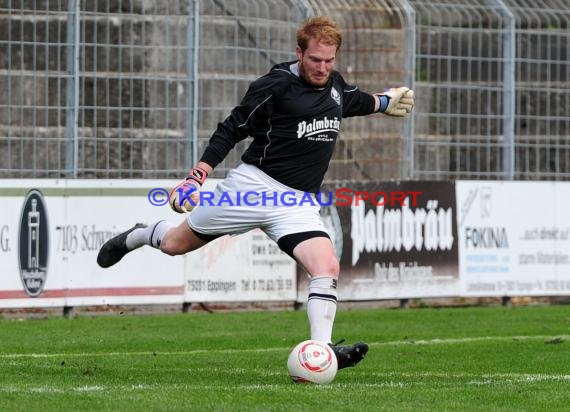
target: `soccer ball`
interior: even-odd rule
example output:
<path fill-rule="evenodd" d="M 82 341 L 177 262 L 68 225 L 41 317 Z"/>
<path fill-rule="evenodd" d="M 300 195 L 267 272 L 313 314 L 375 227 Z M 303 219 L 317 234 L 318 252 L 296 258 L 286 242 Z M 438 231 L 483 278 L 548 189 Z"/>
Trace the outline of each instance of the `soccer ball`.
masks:
<path fill-rule="evenodd" d="M 327 384 L 333 381 L 336 375 L 338 368 L 337 359 L 332 349 L 327 343 L 314 340 L 307 340 L 296 345 L 289 355 L 287 363 L 288 371 L 289 375 L 294 382 L 304 383 Z"/>

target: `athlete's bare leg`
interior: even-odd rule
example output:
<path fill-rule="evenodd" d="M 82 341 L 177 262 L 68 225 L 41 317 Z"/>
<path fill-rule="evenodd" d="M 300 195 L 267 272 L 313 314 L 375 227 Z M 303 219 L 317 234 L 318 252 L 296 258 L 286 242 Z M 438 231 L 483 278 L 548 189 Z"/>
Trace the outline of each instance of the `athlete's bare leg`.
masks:
<path fill-rule="evenodd" d="M 162 240 L 160 246 L 161 251 L 171 256 L 185 254 L 201 247 L 208 243 L 208 242 L 199 238 L 190 228 L 186 220 L 185 220 L 178 225 L 168 230 Z"/>
<path fill-rule="evenodd" d="M 332 332 L 336 313 L 337 301 L 337 293 L 336 288 L 340 270 L 340 266 L 330 239 L 326 237 L 316 237 L 301 242 L 293 249 L 293 253 L 299 264 L 303 266 L 310 276 L 309 291 L 307 306 L 307 312 L 311 329 L 311 338 L 329 343 L 336 354 L 339 369 L 354 366 L 363 359 L 368 350 L 368 345 L 362 342 L 347 346 L 332 345 Z"/>
<path fill-rule="evenodd" d="M 308 273 L 311 277 L 318 276 L 329 276 L 337 279 L 340 271 L 339 263 L 334 250 L 333 245 L 330 239 L 326 237 L 316 237 L 306 240 L 298 244 L 293 250 L 293 254 L 298 262 Z"/>
<path fill-rule="evenodd" d="M 146 245 L 156 248 L 169 255 L 180 255 L 200 248 L 208 242 L 197 237 L 195 233 L 191 230 L 186 220 L 182 221 L 177 227 L 168 221 L 162 220 L 149 225 L 139 224 L 107 241 L 100 249 L 97 259 L 98 264 L 104 268 L 112 266 L 119 262 L 124 256 L 133 250 Z"/>

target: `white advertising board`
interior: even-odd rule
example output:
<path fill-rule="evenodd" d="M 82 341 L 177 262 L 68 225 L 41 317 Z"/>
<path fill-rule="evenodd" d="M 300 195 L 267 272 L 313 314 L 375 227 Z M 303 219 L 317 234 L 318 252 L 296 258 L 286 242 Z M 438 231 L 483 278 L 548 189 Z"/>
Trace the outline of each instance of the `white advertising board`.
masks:
<path fill-rule="evenodd" d="M 186 284 L 185 300 L 189 302 L 224 301 L 265 301 L 269 300 L 286 301 L 293 301 L 297 297 L 296 274 L 296 265 L 294 260 L 280 250 L 276 243 L 269 239 L 261 230 L 257 229 L 245 234 L 234 237 L 227 236 L 220 238 L 197 251 L 187 255 L 188 274 Z"/>
<path fill-rule="evenodd" d="M 149 182 L 138 181 L 44 180 L 5 180 L 0 183 L 0 229 L 2 233 L 0 265 L 3 269 L 0 281 L 0 307 L 38 307 L 115 304 L 176 303 L 183 301 L 184 269 L 183 257 L 170 258 L 150 248 L 142 248 L 130 254 L 128 258 L 111 268 L 103 269 L 96 264 L 97 251 L 107 239 L 127 229 L 138 221 L 150 222 L 162 219 L 178 221 L 179 217 L 169 212 L 167 207 L 154 207 L 148 201 Z M 168 185 L 173 182 L 152 182 Z"/>
<path fill-rule="evenodd" d="M 0 184 L 0 308 L 199 302 L 277 301 L 296 300 L 306 291 L 306 285 L 297 284 L 295 262 L 281 251 L 263 232 L 257 230 L 235 237 L 222 237 L 201 249 L 183 256 L 171 257 L 146 246 L 133 252 L 112 268 L 102 269 L 95 263 L 98 250 L 107 239 L 139 222 L 147 223 L 165 219 L 177 225 L 185 217 L 171 211 L 167 205 L 153 205 L 148 195 L 153 188 L 165 188 L 154 197 L 155 204 L 167 196 L 166 189 L 172 187 L 177 181 L 117 180 L 2 180 Z M 458 181 L 456 185 L 457 234 L 459 286 L 454 294 L 448 287 L 432 290 L 424 286 L 414 292 L 412 296 L 539 296 L 570 295 L 570 188 L 570 182 L 514 182 Z M 453 257 L 443 257 L 436 253 L 428 264 L 433 268 L 453 268 Z M 387 290 L 366 294 L 367 299 L 392 298 L 400 296 L 394 288 Z M 360 260 L 358 269 L 364 273 L 377 274 L 375 264 L 366 266 Z M 217 181 L 211 178 L 204 189 L 212 190 Z M 343 275 L 350 275 L 348 267 L 343 267 Z M 423 255 L 412 256 L 418 263 Z M 351 242 L 345 241 L 343 248 L 349 248 Z M 410 287 L 404 291 L 410 297 Z"/>
<path fill-rule="evenodd" d="M 460 239 L 459 248 L 461 291 L 462 296 L 546 296 L 570 294 L 570 213 L 570 182 L 504 182 L 482 181 L 457 181 L 456 185 L 458 230 Z"/>
<path fill-rule="evenodd" d="M 119 180 L 5 180 L 0 183 L 0 265 L 2 272 L 0 279 L 0 307 L 7 308 L 123 304 L 183 303 L 193 279 L 210 282 L 202 292 L 194 290 L 187 295 L 196 303 L 214 300 L 242 301 L 247 300 L 273 300 L 294 299 L 295 279 L 295 262 L 285 255 L 277 255 L 265 245 L 270 240 L 262 233 L 250 233 L 228 241 L 229 237 L 219 239 L 204 248 L 184 256 L 171 257 L 149 247 L 143 247 L 129 254 L 120 262 L 111 268 L 103 269 L 96 264 L 97 253 L 104 242 L 138 222 L 148 223 L 163 219 L 178 225 L 185 217 L 171 211 L 166 203 L 167 189 L 175 185 L 177 181 Z M 250 256 L 253 250 L 268 250 L 263 259 Z M 226 279 L 213 267 L 226 268 Z M 239 249 L 222 247 L 229 242 L 239 245 Z M 225 281 L 236 282 L 240 287 L 228 288 Z M 217 183 L 212 178 L 208 185 L 212 187 Z M 148 196 L 155 189 L 153 197 Z"/>

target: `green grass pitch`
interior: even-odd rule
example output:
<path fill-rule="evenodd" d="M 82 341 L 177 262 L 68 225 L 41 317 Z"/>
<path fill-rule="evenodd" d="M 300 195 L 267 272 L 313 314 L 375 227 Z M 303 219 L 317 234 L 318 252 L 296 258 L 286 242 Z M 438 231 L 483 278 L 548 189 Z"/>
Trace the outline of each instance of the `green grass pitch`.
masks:
<path fill-rule="evenodd" d="M 290 349 L 297 343 L 308 338 L 308 324 L 305 311 L 158 315 L 133 316 L 126 315 L 28 320 L 0 320 L 0 411 L 286 411 L 557 411 L 570 410 L 570 306 L 540 306 L 393 310 L 338 310 L 334 339 L 346 338 L 347 343 L 362 340 L 370 344 L 369 354 L 358 367 L 341 370 L 332 384 L 324 386 L 293 384 L 287 376 L 286 361 Z"/>

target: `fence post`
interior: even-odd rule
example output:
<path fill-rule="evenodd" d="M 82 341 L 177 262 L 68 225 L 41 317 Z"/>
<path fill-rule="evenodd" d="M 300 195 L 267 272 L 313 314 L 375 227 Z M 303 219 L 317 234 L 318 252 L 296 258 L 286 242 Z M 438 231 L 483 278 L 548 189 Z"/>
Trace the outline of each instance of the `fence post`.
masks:
<path fill-rule="evenodd" d="M 186 167 L 191 167 L 197 163 L 198 159 L 198 107 L 199 103 L 198 94 L 199 70 L 198 66 L 199 52 L 199 1 L 195 0 L 188 0 L 187 41 L 187 81 L 186 106 L 187 110 L 186 123 L 186 130 L 187 142 L 185 154 Z"/>
<path fill-rule="evenodd" d="M 68 0 L 68 7 L 67 32 L 67 91 L 66 98 L 66 133 L 67 137 L 65 167 L 65 174 L 66 178 L 73 178 L 77 177 L 78 165 L 78 142 L 77 138 L 78 132 L 79 92 L 79 61 L 80 39 L 80 0 Z"/>
<path fill-rule="evenodd" d="M 516 41 L 515 22 L 515 18 L 513 14 L 502 0 L 490 0 L 497 5 L 504 22 L 503 47 L 503 152 L 503 167 L 505 180 L 512 180 L 514 177 L 514 163 L 515 159 L 514 140 L 515 116 L 515 89 L 516 85 L 515 78 Z"/>
<path fill-rule="evenodd" d="M 413 90 L 415 86 L 416 48 L 416 13 L 414 9 L 407 0 L 400 0 L 402 8 L 404 12 L 405 35 L 405 81 L 404 85 L 411 88 Z M 414 148 L 415 144 L 414 139 L 414 110 L 411 114 L 403 123 L 402 137 L 403 135 L 402 151 L 404 158 L 401 162 L 401 177 L 404 179 L 414 179 Z"/>

